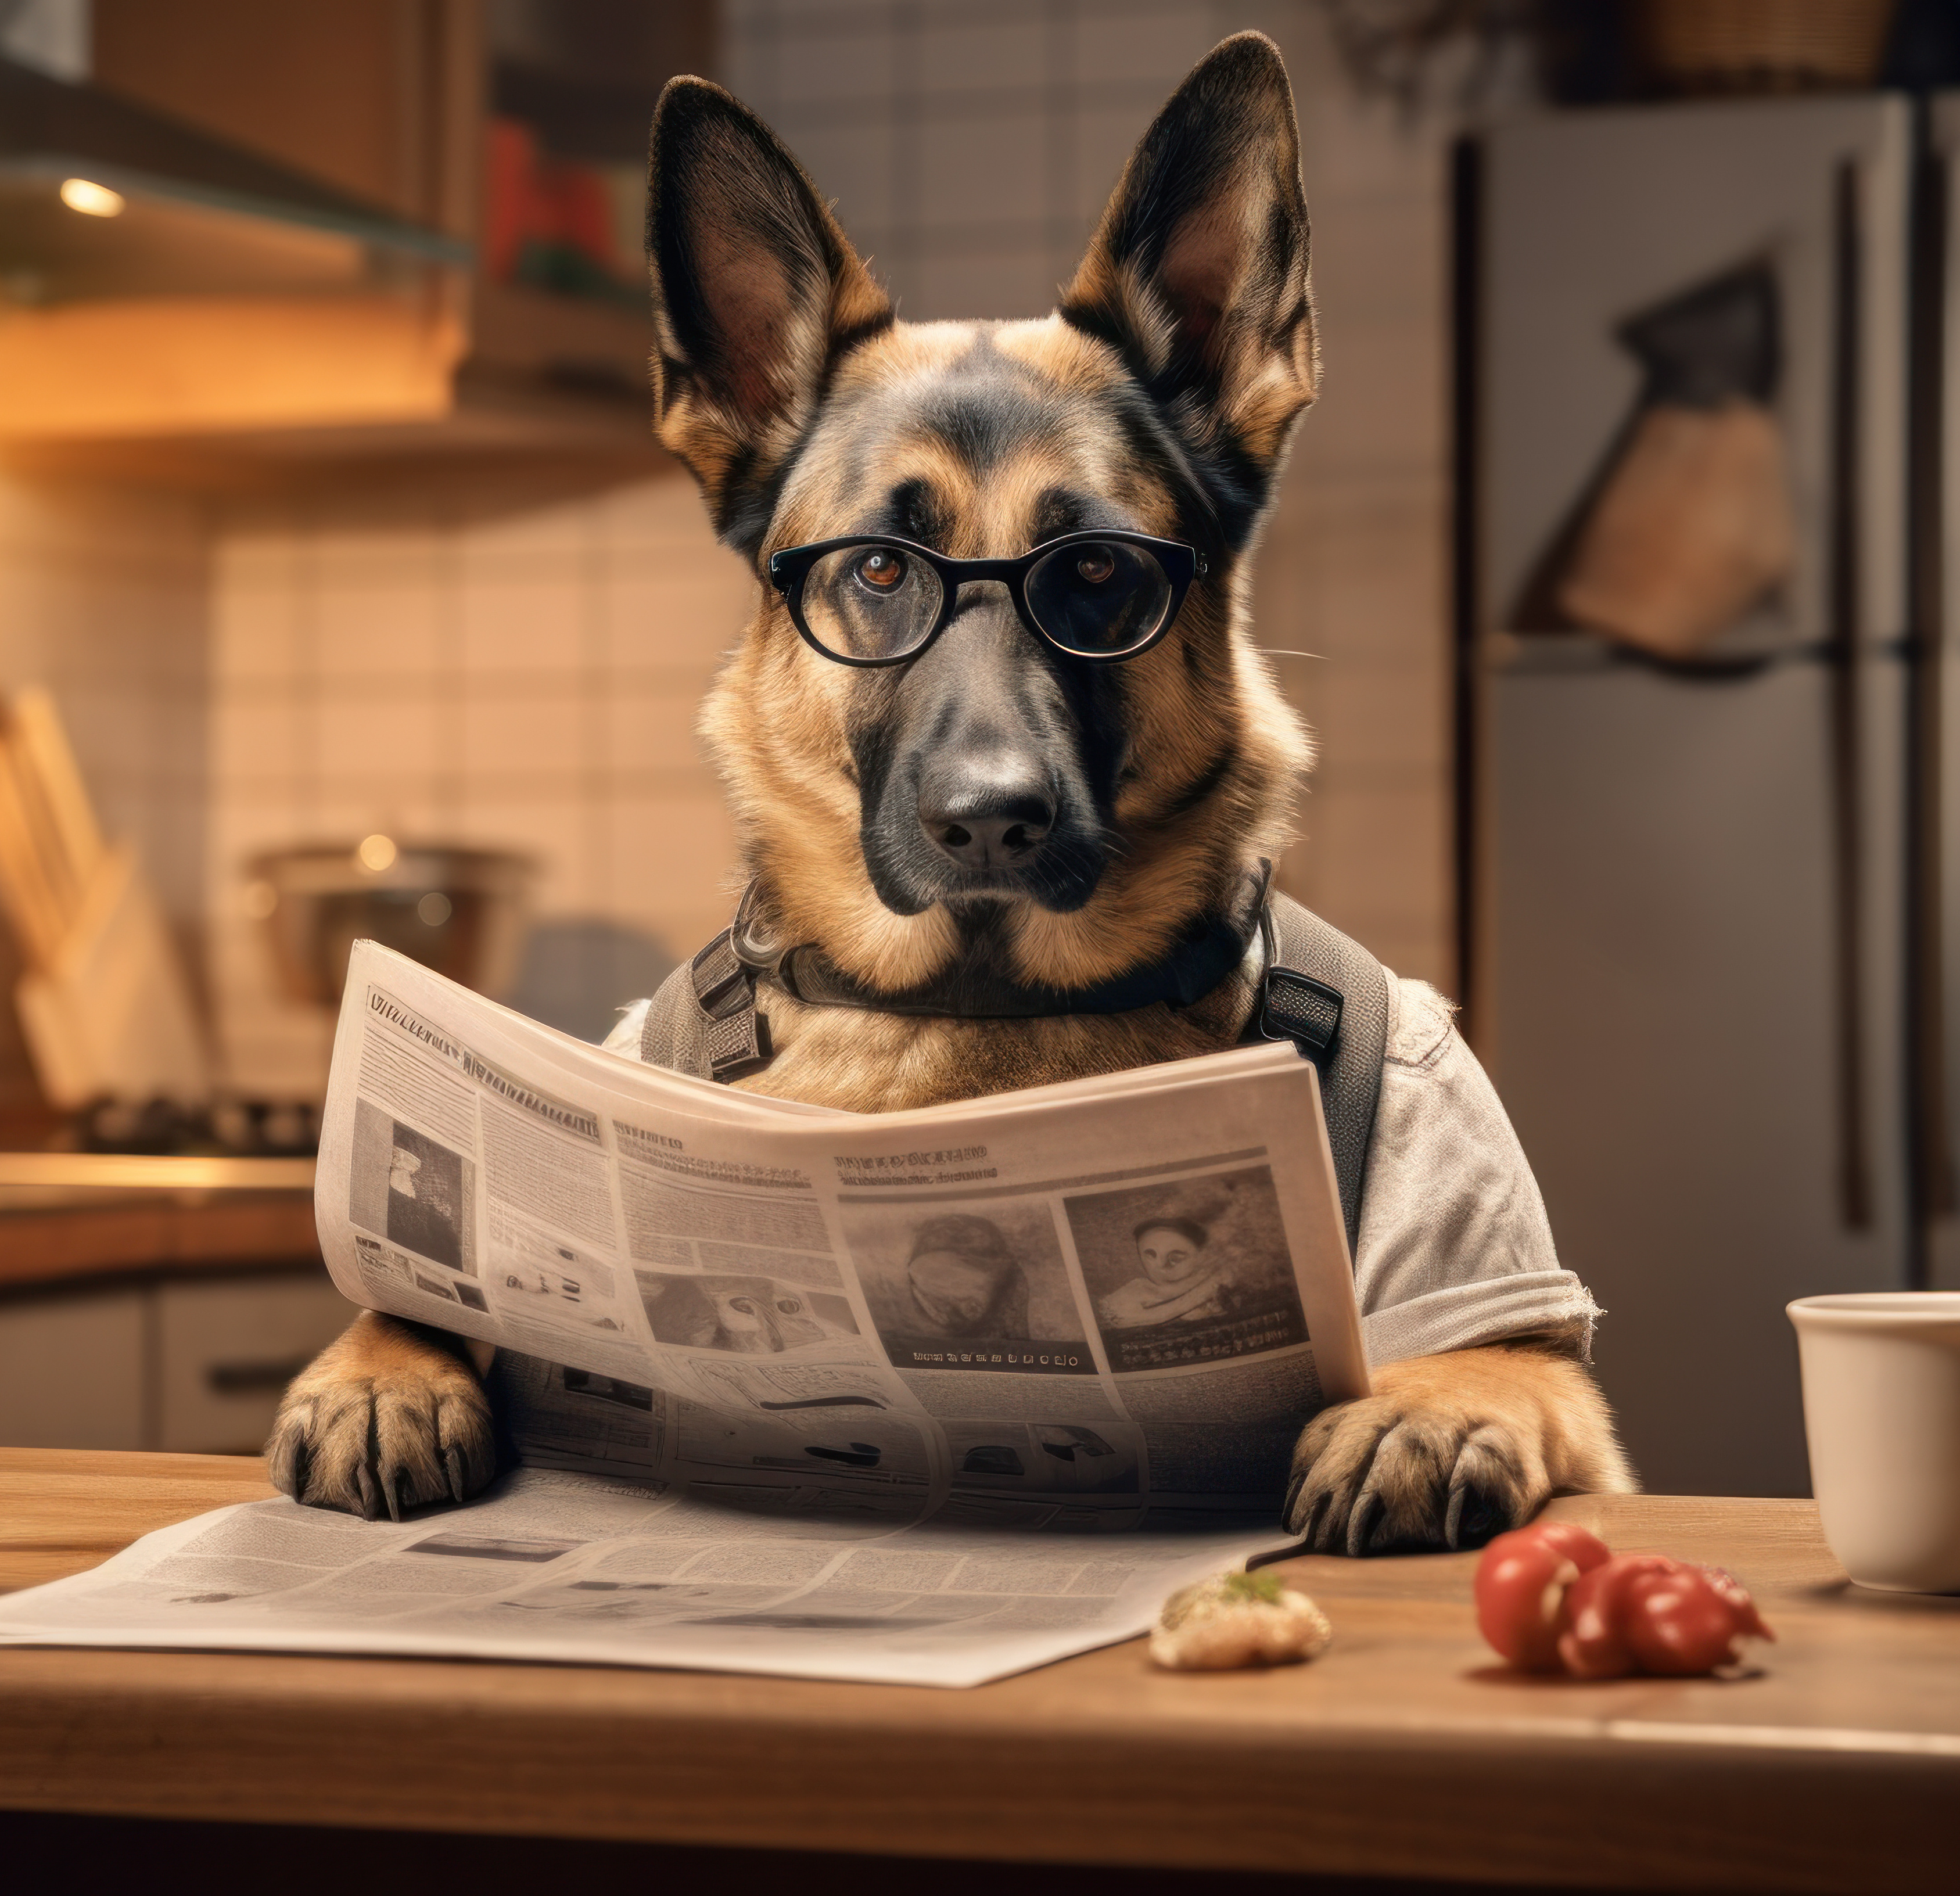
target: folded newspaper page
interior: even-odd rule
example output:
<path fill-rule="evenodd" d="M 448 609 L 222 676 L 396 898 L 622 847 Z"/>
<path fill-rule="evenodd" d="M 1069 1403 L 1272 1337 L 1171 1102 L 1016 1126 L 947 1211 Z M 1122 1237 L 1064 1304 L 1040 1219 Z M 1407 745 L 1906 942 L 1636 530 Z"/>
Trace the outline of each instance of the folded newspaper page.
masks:
<path fill-rule="evenodd" d="M 492 1392 L 525 1465 L 483 1500 L 400 1524 L 365 1523 L 279 1501 L 247 1505 L 151 1536 L 94 1573 L 13 1597 L 0 1610 L 0 1638 L 567 1658 L 961 1685 L 1141 1632 L 1172 1586 L 1280 1542 L 1274 1525 L 1293 1440 L 1315 1409 L 1367 1389 L 1351 1268 L 1314 1070 L 1286 1042 L 907 1113 L 862 1115 L 812 1109 L 643 1066 L 533 1023 L 370 942 L 352 959 L 323 1125 L 317 1198 L 320 1240 L 334 1280 L 352 1300 L 497 1347 Z"/>
<path fill-rule="evenodd" d="M 0 1643 L 148 1646 L 607 1663 L 947 1687 L 975 1685 L 1142 1633 L 1169 1591 L 1281 1544 L 1276 1532 L 1010 1533 L 931 1518 L 901 1520 L 874 1509 L 777 1516 L 587 1476 L 521 1468 L 468 1506 L 374 1523 L 279 1500 L 234 1506 L 149 1535 L 97 1570 L 0 1599 Z"/>

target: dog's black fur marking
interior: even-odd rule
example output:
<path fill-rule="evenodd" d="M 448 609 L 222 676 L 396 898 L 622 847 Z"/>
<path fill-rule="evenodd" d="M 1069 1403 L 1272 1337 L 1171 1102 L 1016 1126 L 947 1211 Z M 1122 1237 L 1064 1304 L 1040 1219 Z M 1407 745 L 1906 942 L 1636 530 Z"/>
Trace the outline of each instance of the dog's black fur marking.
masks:
<path fill-rule="evenodd" d="M 831 339 L 825 362 L 825 379 L 819 388 L 819 396 L 826 391 L 838 367 L 850 355 L 865 343 L 891 329 L 897 320 L 896 310 L 888 308 L 878 315 L 835 331 Z"/>
<path fill-rule="evenodd" d="M 1231 776 L 1239 762 L 1239 752 L 1236 743 L 1228 743 L 1204 769 L 1171 802 L 1164 813 L 1163 820 L 1172 822 L 1198 809 Z"/>
<path fill-rule="evenodd" d="M 953 513 L 928 482 L 915 479 L 900 483 L 889 495 L 881 522 L 871 530 L 888 533 L 941 552 L 950 542 L 953 527 Z"/>
<path fill-rule="evenodd" d="M 874 673 L 882 685 L 857 697 L 848 731 L 858 775 L 862 856 L 880 899 L 898 914 L 918 914 L 937 900 L 961 905 L 1012 887 L 1064 913 L 1088 902 L 1108 861 L 1107 838 L 1125 734 L 1116 669 L 1068 662 L 1026 634 L 1010 602 L 993 588 L 966 594 L 937 644 L 909 666 Z M 921 781 L 929 769 L 959 771 L 966 755 L 978 751 L 998 770 L 1001 755 L 1020 759 L 1053 800 L 1048 845 L 1025 870 L 982 875 L 962 870 L 936 851 L 918 821 Z M 985 647 L 988 662 L 973 663 L 973 653 Z"/>

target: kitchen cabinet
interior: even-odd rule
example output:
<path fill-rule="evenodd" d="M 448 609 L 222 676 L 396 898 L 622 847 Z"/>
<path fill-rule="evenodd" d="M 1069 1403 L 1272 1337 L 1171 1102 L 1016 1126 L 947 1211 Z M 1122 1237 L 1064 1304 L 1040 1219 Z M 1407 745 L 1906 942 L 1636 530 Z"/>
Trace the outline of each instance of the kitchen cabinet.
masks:
<path fill-rule="evenodd" d="M 321 181 L 389 215 L 474 247 L 474 265 L 395 257 L 380 270 L 349 262 L 348 284 L 250 294 L 99 295 L 10 310 L 0 325 L 0 441 L 18 465 L 114 471 L 206 484 L 251 482 L 405 455 L 504 450 L 614 457 L 628 474 L 667 465 L 651 435 L 647 366 L 653 339 L 644 299 L 623 284 L 612 297 L 557 294 L 525 282 L 494 281 L 483 264 L 485 159 L 493 113 L 523 112 L 549 143 L 565 130 L 600 139 L 607 164 L 643 164 L 645 126 L 660 85 L 673 71 L 705 68 L 711 58 L 713 8 L 708 0 L 652 8 L 606 0 L 487 5 L 483 0 L 350 0 L 331 9 L 268 8 L 253 0 L 97 0 L 94 11 L 95 86 Z"/>
<path fill-rule="evenodd" d="M 355 1312 L 321 1267 L 317 1270 L 161 1282 L 150 1290 L 156 1342 L 151 1389 L 158 1446 L 165 1451 L 256 1453 L 267 1438 L 278 1401 L 293 1376 L 346 1327 Z"/>
<path fill-rule="evenodd" d="M 347 1325 L 353 1309 L 328 1278 L 313 1232 L 310 1161 L 0 1153 L 0 1446 L 25 1448 L 155 1449 L 194 1452 L 252 1453 L 263 1446 L 280 1394 L 294 1373 Z"/>
<path fill-rule="evenodd" d="M 295 1372 L 347 1326 L 354 1311 L 321 1268 L 158 1278 L 13 1296 L 0 1302 L 0 1446 L 255 1454 L 265 1443 L 281 1392 Z"/>
<path fill-rule="evenodd" d="M 0 1303 L 0 1444 L 11 1446 L 127 1449 L 148 1446 L 145 1426 L 145 1295 L 139 1288 L 126 1286 Z"/>

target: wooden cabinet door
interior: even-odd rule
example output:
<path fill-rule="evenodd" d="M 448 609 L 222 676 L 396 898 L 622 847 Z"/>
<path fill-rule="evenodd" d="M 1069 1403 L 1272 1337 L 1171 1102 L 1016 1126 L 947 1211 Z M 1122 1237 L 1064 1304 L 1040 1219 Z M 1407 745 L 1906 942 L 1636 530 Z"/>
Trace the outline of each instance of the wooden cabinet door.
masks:
<path fill-rule="evenodd" d="M 137 1287 L 8 1300 L 0 1304 L 0 1446 L 133 1450 L 154 1445 L 145 1441 L 145 1293 Z"/>
<path fill-rule="evenodd" d="M 265 4 L 266 0 L 94 0 L 94 76 L 97 83 L 305 170 L 411 218 L 468 236 L 472 231 L 485 79 L 479 0 L 339 0 L 322 8 Z"/>
<path fill-rule="evenodd" d="M 257 1452 L 264 1445 L 282 1393 L 292 1376 L 351 1322 L 355 1312 L 322 1270 L 310 1273 L 167 1282 L 156 1287 L 158 1338 L 157 1448 L 189 1452 Z"/>

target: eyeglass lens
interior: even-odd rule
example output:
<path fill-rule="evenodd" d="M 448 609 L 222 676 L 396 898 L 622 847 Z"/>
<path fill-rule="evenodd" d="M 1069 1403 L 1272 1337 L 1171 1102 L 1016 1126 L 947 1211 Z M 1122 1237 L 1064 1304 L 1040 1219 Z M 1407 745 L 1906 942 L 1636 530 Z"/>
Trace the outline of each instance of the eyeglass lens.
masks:
<path fill-rule="evenodd" d="M 943 596 L 941 582 L 933 567 L 894 548 L 859 544 L 835 550 L 816 559 L 804 581 L 801 603 L 803 616 L 812 635 L 827 650 L 848 658 L 875 660 L 900 658 L 923 644 L 938 621 Z"/>
<path fill-rule="evenodd" d="M 1036 564 L 1026 577 L 1024 591 L 1030 612 L 1048 635 L 1067 651 L 1088 656 L 1108 656 L 1125 652 L 1147 641 L 1162 625 L 1172 594 L 1171 584 L 1155 557 L 1142 548 L 1112 542 L 1073 543 L 1058 549 Z"/>
<path fill-rule="evenodd" d="M 1064 650 L 1087 657 L 1115 657 L 1144 644 L 1160 628 L 1169 608 L 1173 588 L 1160 564 L 1147 550 L 1118 542 L 1081 542 L 1061 546 L 1037 562 L 1027 573 L 1023 590 L 1029 612 L 1044 632 Z M 905 657 L 922 645 L 939 621 L 943 600 L 943 584 L 933 567 L 897 548 L 861 543 L 826 553 L 813 564 L 804 581 L 800 603 L 808 629 L 819 644 L 839 656 L 862 660 L 889 660 Z"/>

